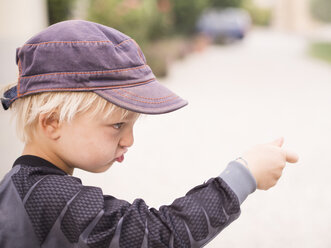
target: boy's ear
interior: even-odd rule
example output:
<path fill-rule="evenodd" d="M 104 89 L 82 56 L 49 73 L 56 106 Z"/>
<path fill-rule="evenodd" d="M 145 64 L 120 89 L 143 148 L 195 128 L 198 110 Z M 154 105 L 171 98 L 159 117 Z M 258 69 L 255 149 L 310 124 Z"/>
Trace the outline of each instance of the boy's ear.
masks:
<path fill-rule="evenodd" d="M 53 112 L 49 115 L 50 114 L 46 113 L 39 114 L 38 124 L 42 131 L 47 137 L 51 139 L 56 140 L 60 137 L 60 128 L 59 117 L 57 112 Z"/>

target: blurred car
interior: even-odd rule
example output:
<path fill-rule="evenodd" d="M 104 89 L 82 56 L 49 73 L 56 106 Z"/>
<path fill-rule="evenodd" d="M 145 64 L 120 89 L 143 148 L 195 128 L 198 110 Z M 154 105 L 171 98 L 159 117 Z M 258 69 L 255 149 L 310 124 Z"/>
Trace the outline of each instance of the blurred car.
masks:
<path fill-rule="evenodd" d="M 197 31 L 202 34 L 206 36 L 216 43 L 226 43 L 238 40 L 242 40 L 247 34 L 251 26 L 252 21 L 250 16 L 248 12 L 242 9 L 236 8 L 227 8 L 225 9 L 211 9 L 207 10 L 202 14 L 197 23 Z"/>

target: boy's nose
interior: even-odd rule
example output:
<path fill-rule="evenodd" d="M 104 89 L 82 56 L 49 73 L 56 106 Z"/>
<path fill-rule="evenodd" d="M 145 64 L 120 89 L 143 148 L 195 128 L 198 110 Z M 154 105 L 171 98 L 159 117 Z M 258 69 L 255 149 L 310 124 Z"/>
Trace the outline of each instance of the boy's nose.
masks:
<path fill-rule="evenodd" d="M 120 146 L 125 147 L 131 147 L 133 145 L 134 141 L 133 130 L 131 130 L 133 129 L 129 130 L 124 134 L 119 143 Z"/>

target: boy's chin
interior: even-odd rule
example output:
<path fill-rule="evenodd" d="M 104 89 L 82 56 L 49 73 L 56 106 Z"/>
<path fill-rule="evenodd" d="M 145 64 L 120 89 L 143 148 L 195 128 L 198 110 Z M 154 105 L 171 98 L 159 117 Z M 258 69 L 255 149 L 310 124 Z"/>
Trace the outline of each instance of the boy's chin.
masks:
<path fill-rule="evenodd" d="M 98 168 L 94 168 L 87 170 L 86 171 L 94 173 L 102 173 L 106 171 L 113 165 L 114 161 L 112 161 L 112 162 L 104 166 Z"/>

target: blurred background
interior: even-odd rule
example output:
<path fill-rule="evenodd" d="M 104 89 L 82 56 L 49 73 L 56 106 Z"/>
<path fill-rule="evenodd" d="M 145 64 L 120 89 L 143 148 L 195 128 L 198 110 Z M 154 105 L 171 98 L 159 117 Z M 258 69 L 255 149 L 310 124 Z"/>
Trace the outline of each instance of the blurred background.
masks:
<path fill-rule="evenodd" d="M 271 141 L 281 136 L 285 137 L 284 148 L 296 151 L 300 157 L 299 163 L 287 166 L 277 186 L 268 191 L 257 191 L 244 202 L 240 217 L 206 247 L 308 247 L 331 248 L 329 233 L 331 229 L 331 199 L 328 192 L 331 188 L 331 164 L 330 151 L 331 129 L 330 99 L 331 85 L 331 0 L 192 0 L 188 1 L 160 0 L 38 0 L 31 1 L 13 0 L 0 0 L 0 86 L 15 82 L 19 73 L 15 64 L 15 49 L 36 33 L 51 24 L 68 19 L 85 19 L 111 26 L 131 36 L 139 43 L 159 81 L 189 101 L 189 105 L 183 109 L 166 115 L 141 117 L 135 127 L 135 144 L 128 153 L 123 164 L 116 164 L 107 172 L 100 174 L 91 174 L 77 170 L 74 175 L 80 177 L 85 185 L 93 185 L 101 187 L 105 193 L 131 202 L 136 198 L 143 198 L 151 208 L 169 204 L 176 198 L 182 196 L 192 187 L 220 174 L 228 162 L 239 156 L 252 145 Z M 10 122 L 10 112 L 0 110 L 0 155 L 1 159 L 0 178 L 10 169 L 13 162 L 22 152 L 23 146 L 15 136 L 15 121 Z"/>

